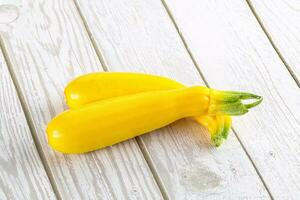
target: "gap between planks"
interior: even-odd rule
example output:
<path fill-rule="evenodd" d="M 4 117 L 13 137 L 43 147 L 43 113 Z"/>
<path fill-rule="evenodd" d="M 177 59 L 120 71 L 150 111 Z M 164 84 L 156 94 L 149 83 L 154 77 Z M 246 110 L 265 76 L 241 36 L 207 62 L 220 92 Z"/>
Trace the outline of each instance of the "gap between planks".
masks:
<path fill-rule="evenodd" d="M 106 72 L 108 72 L 109 71 L 104 58 L 101 52 L 98 48 L 94 39 L 91 32 L 88 27 L 87 23 L 83 16 L 82 12 L 80 11 L 79 6 L 75 0 L 72 0 L 73 4 L 75 5 L 76 11 L 77 11 L 79 15 L 83 25 L 89 37 L 91 43 L 101 64 L 102 69 Z"/>
<path fill-rule="evenodd" d="M 181 40 L 184 45 L 184 46 L 192 61 L 200 75 L 204 82 L 207 87 L 210 87 L 208 82 L 205 78 L 204 75 L 201 70 L 192 53 L 184 37 L 180 31 L 180 30 L 172 14 L 165 1 L 163 0 L 161 0 L 162 3 L 175 28 L 180 37 Z M 251 157 L 244 145 L 240 139 L 237 133 L 234 128 L 233 126 L 232 128 L 231 128 L 238 141 L 240 144 L 246 155 L 250 161 L 256 172 L 263 184 L 271 199 L 274 199 L 266 183 Z M 297 79 L 294 81 L 296 81 L 298 85 Z M 247 1 L 249 0 L 245 0 Z"/>
<path fill-rule="evenodd" d="M 36 131 L 33 125 L 33 120 L 30 115 L 29 113 L 28 106 L 26 105 L 24 96 L 22 95 L 20 87 L 18 83 L 17 78 L 12 68 L 12 64 L 6 49 L 2 38 L 0 34 L 0 51 L 2 51 L 4 59 L 7 65 L 8 71 L 11 78 L 14 86 L 16 90 L 17 96 L 20 102 L 22 110 L 23 110 L 25 117 L 25 119 L 29 128 L 32 138 L 37 150 L 38 156 L 40 157 L 42 164 L 49 179 L 50 184 L 56 197 L 56 199 L 61 200 L 61 197 L 59 193 L 52 174 L 50 169 L 46 161 L 45 155 L 44 155 L 41 147 L 36 137 Z"/>
<path fill-rule="evenodd" d="M 146 147 L 144 143 L 142 141 L 140 137 L 140 136 L 137 137 L 133 139 L 135 139 L 144 158 L 149 168 L 158 187 L 162 195 L 162 196 L 165 200 L 169 200 L 170 199 L 167 194 L 165 187 L 163 185 L 162 181 L 154 167 L 153 162 L 150 157 L 150 153 L 148 152 Z M 89 29 L 86 21 L 84 18 L 79 6 L 75 0 L 71 1 L 73 2 L 80 17 L 82 22 L 85 29 L 88 34 L 90 40 L 98 58 L 99 58 L 101 64 L 104 71 L 107 72 L 109 71 L 107 65 L 103 56 L 100 50 L 97 46 L 95 41 L 90 30 Z"/>
<path fill-rule="evenodd" d="M 184 38 L 184 37 L 180 31 L 180 30 L 170 10 L 164 0 L 161 0 L 161 2 L 170 19 L 176 30 L 186 50 L 197 70 L 201 78 L 207 87 L 210 87 L 200 68 L 187 44 Z"/>
<path fill-rule="evenodd" d="M 267 30 L 260 19 L 260 18 L 255 9 L 252 3 L 251 4 L 251 0 L 245 0 L 247 3 L 251 11 L 261 28 L 265 34 L 270 43 L 280 59 L 283 63 L 294 80 L 300 89 L 300 80 L 297 78 L 295 73 L 291 67 L 287 62 L 275 44 L 270 34 L 269 34 Z"/>

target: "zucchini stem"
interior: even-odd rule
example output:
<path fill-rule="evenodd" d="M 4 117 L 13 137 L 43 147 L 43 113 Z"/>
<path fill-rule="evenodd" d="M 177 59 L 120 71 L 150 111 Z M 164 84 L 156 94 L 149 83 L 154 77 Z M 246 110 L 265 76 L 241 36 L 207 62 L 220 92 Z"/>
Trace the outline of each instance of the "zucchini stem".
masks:
<path fill-rule="evenodd" d="M 233 115 L 237 116 L 238 115 L 242 115 L 248 112 L 250 108 L 252 108 L 258 105 L 262 102 L 263 98 L 260 96 L 250 93 L 239 92 L 233 91 L 222 91 L 212 90 L 210 93 L 210 101 L 209 114 L 216 114 Z M 250 103 L 243 103 L 243 100 L 255 100 L 254 102 Z"/>

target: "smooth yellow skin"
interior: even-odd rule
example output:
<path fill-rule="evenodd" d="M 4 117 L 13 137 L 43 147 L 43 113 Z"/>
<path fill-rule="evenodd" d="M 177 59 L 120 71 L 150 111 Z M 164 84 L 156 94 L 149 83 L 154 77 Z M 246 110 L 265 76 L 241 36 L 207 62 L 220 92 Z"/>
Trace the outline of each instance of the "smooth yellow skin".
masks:
<path fill-rule="evenodd" d="M 62 113 L 56 117 L 49 123 L 47 128 L 48 142 L 55 150 L 65 153 L 83 153 L 103 148 L 165 126 L 179 119 L 186 117 L 205 115 L 215 113 L 208 113 L 211 101 L 210 89 L 198 86 L 180 89 L 154 91 L 141 93 L 113 98 L 85 105 L 78 108 L 69 110 Z"/>
<path fill-rule="evenodd" d="M 65 89 L 65 96 L 67 104 L 71 108 L 75 108 L 86 104 L 105 99 L 113 98 L 115 97 L 151 91 L 185 88 L 186 86 L 171 79 L 159 76 L 146 74 L 136 73 L 114 72 L 101 72 L 97 73 L 93 73 L 84 75 L 77 78 L 70 82 Z M 205 116 L 198 116 L 193 119 L 208 129 L 213 140 L 221 134 L 226 138 L 231 125 L 231 116 L 222 115 L 214 116 L 207 115 Z M 214 142 L 217 147 L 221 144 Z"/>
<path fill-rule="evenodd" d="M 64 92 L 67 104 L 70 108 L 74 108 L 93 102 L 105 99 L 121 96 L 151 91 L 159 90 L 163 90 L 184 88 L 185 86 L 173 80 L 159 76 L 137 73 L 111 72 L 101 72 L 97 73 L 92 73 L 81 76 L 75 79 L 69 83 L 66 87 Z"/>

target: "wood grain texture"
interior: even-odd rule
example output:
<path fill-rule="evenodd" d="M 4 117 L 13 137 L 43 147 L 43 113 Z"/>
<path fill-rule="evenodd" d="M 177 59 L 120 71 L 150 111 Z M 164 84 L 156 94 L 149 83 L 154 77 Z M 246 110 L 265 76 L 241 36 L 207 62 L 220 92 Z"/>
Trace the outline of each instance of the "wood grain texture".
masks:
<path fill-rule="evenodd" d="M 72 1 L 66 0 L 44 1 L 16 1 L 8 5 L 1 5 L 5 8 L 0 11 L 6 21 L 0 25 L 3 42 L 27 107 L 39 142 L 41 146 L 43 155 L 49 167 L 51 175 L 58 191 L 59 195 L 62 199 L 162 199 L 161 194 L 135 140 L 131 140 L 100 151 L 82 155 L 65 155 L 55 152 L 48 146 L 45 134 L 45 128 L 48 122 L 57 114 L 67 108 L 64 103 L 63 90 L 68 81 L 82 73 L 101 70 L 101 65 L 94 51 L 82 22 Z M 5 12 L 8 8 L 12 12 Z"/>
<path fill-rule="evenodd" d="M 56 199 L 54 192 L 47 176 L 43 165 L 39 156 L 27 123 L 13 83 L 8 71 L 2 52 L 0 52 L 0 152 L 0 200 L 11 199 L 26 199 L 30 200 L 35 199 Z"/>
<path fill-rule="evenodd" d="M 182 120 L 172 125 L 141 137 L 141 142 L 145 152 L 149 155 L 148 159 L 159 178 L 163 188 L 170 199 L 247 199 L 256 198 L 269 199 L 268 194 L 242 148 L 232 133 L 230 139 L 219 149 L 212 147 L 206 131 L 194 122 L 187 120 Z M 79 0 L 77 2 L 80 9 L 97 47 L 101 52 L 109 70 L 114 71 L 127 71 L 144 72 L 168 76 L 186 84 L 203 84 L 196 69 L 182 43 L 163 6 L 160 1 L 135 1 L 113 0 L 89 1 Z"/>
<path fill-rule="evenodd" d="M 258 0 L 250 1 L 253 6 L 255 13 L 257 14 L 260 21 L 262 23 L 271 39 L 285 61 L 300 83 L 300 34 L 299 36 L 300 28 L 300 1 L 294 0 L 280 0 L 276 1 Z"/>
<path fill-rule="evenodd" d="M 300 193 L 300 168 L 299 151 L 300 141 L 299 137 L 300 123 L 300 91 L 293 79 L 269 42 L 246 3 L 242 1 L 204 1 L 190 0 L 186 1 L 166 0 L 167 5 L 171 12 L 191 52 L 211 87 L 250 91 L 264 96 L 264 102 L 245 116 L 234 120 L 234 127 L 272 195 L 276 199 L 299 199 Z"/>

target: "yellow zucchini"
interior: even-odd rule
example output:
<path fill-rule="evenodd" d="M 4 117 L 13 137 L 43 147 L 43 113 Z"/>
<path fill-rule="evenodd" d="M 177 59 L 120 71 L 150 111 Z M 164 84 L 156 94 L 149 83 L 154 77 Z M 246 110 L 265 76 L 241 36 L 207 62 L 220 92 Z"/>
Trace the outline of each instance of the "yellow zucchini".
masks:
<path fill-rule="evenodd" d="M 92 73 L 81 76 L 71 81 L 66 87 L 64 91 L 67 104 L 70 108 L 75 108 L 82 105 L 96 101 L 121 96 L 151 91 L 160 90 L 175 89 L 184 88 L 184 85 L 173 80 L 159 76 L 146 74 L 137 73 L 117 72 L 100 72 L 96 73 Z"/>
<path fill-rule="evenodd" d="M 246 113 L 251 108 L 259 104 L 263 98 L 253 94 L 237 92 L 227 92 L 210 89 L 204 87 L 196 86 L 181 89 L 163 90 L 146 92 L 113 98 L 96 102 L 63 112 L 52 120 L 48 125 L 47 129 L 48 143 L 56 150 L 65 153 L 83 153 L 103 148 L 165 126 L 181 118 L 205 115 L 241 115 Z M 254 103 L 245 104 L 241 101 L 245 99 L 258 99 Z"/>

